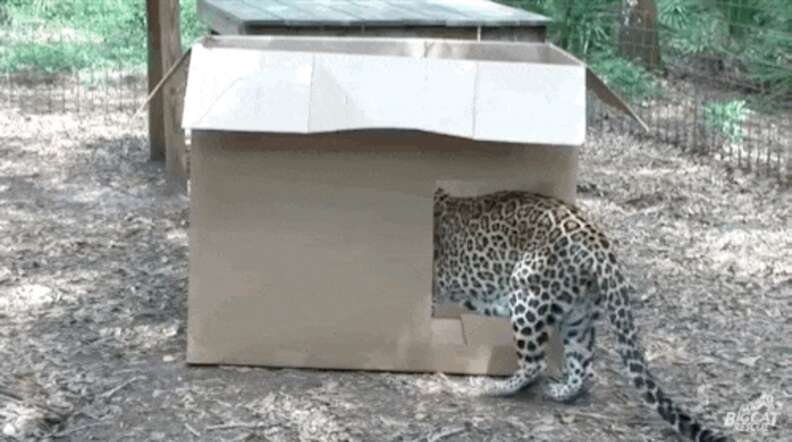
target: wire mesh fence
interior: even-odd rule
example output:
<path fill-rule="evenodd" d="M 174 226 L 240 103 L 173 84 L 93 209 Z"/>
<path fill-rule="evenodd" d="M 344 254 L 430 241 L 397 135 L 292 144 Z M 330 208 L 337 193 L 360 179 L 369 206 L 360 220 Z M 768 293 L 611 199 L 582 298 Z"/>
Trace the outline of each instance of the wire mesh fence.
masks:
<path fill-rule="evenodd" d="M 524 6 L 543 7 L 555 20 L 550 30 L 551 39 L 582 57 L 612 86 L 622 93 L 651 128 L 650 136 L 677 145 L 683 150 L 716 158 L 734 166 L 775 177 L 792 184 L 792 2 L 771 0 L 594 0 L 587 2 L 564 0 L 551 2 L 539 0 L 513 0 Z M 591 125 L 638 132 L 639 128 L 595 103 L 589 113 Z"/>
<path fill-rule="evenodd" d="M 42 21 L 29 22 L 0 24 L 0 106 L 10 107 L 27 116 L 54 112 L 83 114 L 89 113 L 132 112 L 140 106 L 146 93 L 147 84 L 145 66 L 126 63 L 108 59 L 103 52 L 107 43 L 67 27 L 52 30 Z"/>
<path fill-rule="evenodd" d="M 108 114 L 112 112 L 132 113 L 142 105 L 147 89 L 147 83 L 144 75 L 119 67 L 115 69 L 95 70 L 91 69 L 72 72 L 53 73 L 37 72 L 5 72 L 0 79 L 0 103 L 12 108 L 24 115 L 32 115 L 57 112 L 82 114 L 91 113 L 99 113 Z"/>
<path fill-rule="evenodd" d="M 677 145 L 683 151 L 721 160 L 731 165 L 775 177 L 792 185 L 792 1 L 776 0 L 500 0 L 549 15 L 554 21 L 548 32 L 550 40 L 586 60 L 594 70 L 627 99 L 651 128 L 649 136 Z M 65 23 L 55 29 L 43 18 L 24 21 L 3 20 L 2 6 L 5 0 L 0 0 L 0 104 L 27 116 L 57 112 L 83 114 L 133 113 L 141 106 L 147 91 L 146 70 L 139 51 L 145 51 L 145 42 L 127 38 L 119 42 Z M 638 127 L 593 100 L 588 117 L 591 126 L 601 129 L 640 132 Z M 127 21 L 143 35 L 146 23 L 133 13 Z"/>
<path fill-rule="evenodd" d="M 0 106 L 12 106 L 25 115 L 49 112 L 87 113 L 134 112 L 142 104 L 147 92 L 146 0 L 0 0 Z M 185 45 L 206 31 L 197 18 L 196 0 L 180 0 L 182 41 Z"/>

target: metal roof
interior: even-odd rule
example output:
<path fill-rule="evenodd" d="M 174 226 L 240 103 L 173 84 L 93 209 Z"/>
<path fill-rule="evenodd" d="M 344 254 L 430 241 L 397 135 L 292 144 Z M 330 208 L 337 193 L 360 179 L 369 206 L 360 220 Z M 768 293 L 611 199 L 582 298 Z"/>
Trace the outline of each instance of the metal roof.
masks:
<path fill-rule="evenodd" d="M 198 5 L 199 14 L 205 22 L 212 23 L 223 22 L 226 26 L 241 29 L 250 26 L 319 27 L 402 26 L 488 27 L 521 27 L 544 26 L 550 21 L 547 17 L 520 9 L 506 6 L 489 0 L 199 0 Z"/>

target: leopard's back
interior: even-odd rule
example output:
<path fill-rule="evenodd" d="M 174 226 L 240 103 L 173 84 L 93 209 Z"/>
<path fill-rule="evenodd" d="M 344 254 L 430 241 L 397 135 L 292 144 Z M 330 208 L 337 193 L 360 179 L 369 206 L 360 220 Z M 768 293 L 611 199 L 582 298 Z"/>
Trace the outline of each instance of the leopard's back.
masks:
<path fill-rule="evenodd" d="M 525 258 L 527 253 L 551 246 L 567 234 L 564 227 L 587 227 L 594 231 L 594 227 L 582 219 L 580 210 L 558 199 L 527 192 L 503 191 L 475 197 L 452 197 L 440 189 L 435 196 L 435 284 L 434 295 L 437 302 L 448 302 L 464 304 L 469 308 L 487 314 L 482 310 L 490 307 L 505 308 L 506 299 L 511 289 L 510 280 L 518 263 Z M 593 240 L 595 235 L 586 235 L 581 228 L 574 239 L 578 240 L 586 236 Z"/>

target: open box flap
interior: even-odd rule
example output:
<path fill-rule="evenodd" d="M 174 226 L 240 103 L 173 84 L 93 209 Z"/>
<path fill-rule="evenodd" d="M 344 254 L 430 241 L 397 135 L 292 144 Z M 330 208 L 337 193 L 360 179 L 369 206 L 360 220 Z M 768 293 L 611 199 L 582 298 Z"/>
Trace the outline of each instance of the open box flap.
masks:
<path fill-rule="evenodd" d="M 597 76 L 591 69 L 587 67 L 586 72 L 586 78 L 587 88 L 593 92 L 600 100 L 617 110 L 625 114 L 638 124 L 645 132 L 649 132 L 649 127 L 634 111 L 631 107 L 606 85 L 604 81 Z"/>
<path fill-rule="evenodd" d="M 551 44 L 484 42 L 448 40 L 281 37 L 209 37 L 194 46 L 185 101 L 183 127 L 193 129 L 285 133 L 314 133 L 371 129 L 400 129 L 424 131 L 484 141 L 560 145 L 581 145 L 585 138 L 585 93 L 587 86 L 607 103 L 628 114 L 645 127 L 635 113 L 580 61 Z"/>
<path fill-rule="evenodd" d="M 579 64 L 554 62 L 542 63 L 383 55 L 380 51 L 392 53 L 398 43 L 367 41 L 363 49 L 370 54 L 329 52 L 335 46 L 323 41 L 325 53 L 288 49 L 285 40 L 277 40 L 281 47 L 277 50 L 261 50 L 200 44 L 193 47 L 182 126 L 191 129 L 302 134 L 371 129 L 396 129 L 424 131 L 483 141 L 529 144 L 581 145 L 585 138 L 585 67 Z M 401 50 L 410 52 L 419 47 L 415 42 L 406 42 Z M 335 41 L 344 50 L 350 42 Z"/>
<path fill-rule="evenodd" d="M 586 86 L 588 90 L 592 92 L 601 100 L 606 104 L 610 106 L 614 109 L 626 115 L 640 126 L 645 132 L 649 132 L 649 127 L 637 113 L 594 72 L 590 67 L 586 66 Z M 572 55 L 552 44 L 548 44 L 564 54 L 571 59 L 575 59 L 578 63 L 585 64 Z"/>

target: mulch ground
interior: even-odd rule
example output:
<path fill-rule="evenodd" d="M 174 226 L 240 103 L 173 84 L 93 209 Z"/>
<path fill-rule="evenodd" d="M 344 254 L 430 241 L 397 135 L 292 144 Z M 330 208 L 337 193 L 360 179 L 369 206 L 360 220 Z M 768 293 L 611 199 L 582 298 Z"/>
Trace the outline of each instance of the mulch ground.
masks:
<path fill-rule="evenodd" d="M 185 197 L 164 195 L 163 165 L 149 162 L 144 119 L 114 111 L 59 114 L 25 112 L 0 106 L 0 420 L 1 438 L 45 438 L 62 440 L 461 441 L 677 441 L 655 413 L 641 406 L 623 379 L 607 328 L 602 324 L 597 383 L 591 394 L 572 406 L 543 401 L 538 388 L 509 399 L 468 397 L 463 392 L 468 378 L 430 375 L 227 367 L 189 367 L 184 364 L 189 211 Z M 779 416 L 767 430 L 737 431 L 741 440 L 792 441 L 792 318 L 792 193 L 767 180 L 733 170 L 708 158 L 683 154 L 676 147 L 607 132 L 595 132 L 582 151 L 579 202 L 619 245 L 621 258 L 641 294 L 634 302 L 648 358 L 670 395 L 720 429 L 730 424 L 728 416 L 770 397 L 770 410 Z"/>

